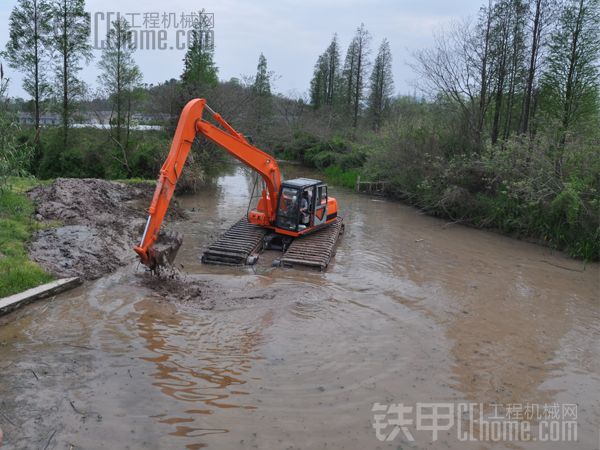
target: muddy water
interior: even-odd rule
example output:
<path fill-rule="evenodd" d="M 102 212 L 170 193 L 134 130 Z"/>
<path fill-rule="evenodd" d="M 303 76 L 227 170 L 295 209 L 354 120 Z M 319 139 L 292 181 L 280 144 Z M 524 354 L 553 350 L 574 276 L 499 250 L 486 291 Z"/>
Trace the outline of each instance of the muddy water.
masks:
<path fill-rule="evenodd" d="M 598 449 L 600 373 L 599 267 L 568 259 L 545 248 L 424 216 L 410 207 L 333 188 L 348 227 L 327 273 L 270 267 L 274 254 L 264 254 L 253 269 L 204 266 L 198 260 L 201 249 L 245 212 L 253 179 L 239 168 L 200 195 L 179 198 L 180 205 L 188 211 L 188 219 L 173 226 L 186 235 L 177 262 L 202 291 L 197 299 L 167 300 L 157 295 L 136 265 L 47 301 L 39 302 L 0 320 L 0 424 L 5 434 L 6 448 L 268 448 L 307 448 L 532 449 Z M 458 438 L 457 421 L 467 431 L 469 422 L 464 414 L 432 442 L 432 431 L 416 431 L 416 403 L 481 403 L 487 415 L 509 405 L 534 405 L 577 404 L 577 442 L 465 442 Z M 414 407 L 405 417 L 414 422 L 406 427 L 416 441 L 411 441 L 401 432 L 390 442 L 379 442 L 372 426 L 374 402 Z M 533 417 L 531 434 L 536 438 L 539 420 Z"/>

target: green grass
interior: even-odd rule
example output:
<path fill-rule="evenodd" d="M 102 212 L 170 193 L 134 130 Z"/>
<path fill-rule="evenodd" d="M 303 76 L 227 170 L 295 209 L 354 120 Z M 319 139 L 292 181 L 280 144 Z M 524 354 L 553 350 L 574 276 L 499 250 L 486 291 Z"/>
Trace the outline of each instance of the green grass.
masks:
<path fill-rule="evenodd" d="M 356 184 L 356 180 L 359 174 L 359 170 L 351 169 L 344 170 L 337 165 L 327 167 L 324 171 L 325 177 L 328 183 L 349 188 L 354 188 Z"/>
<path fill-rule="evenodd" d="M 157 181 L 156 179 L 148 179 L 136 177 L 135 178 L 125 179 L 117 179 L 113 181 L 115 181 L 130 185 L 143 184 L 149 184 L 156 185 Z"/>
<path fill-rule="evenodd" d="M 27 243 L 34 231 L 41 228 L 40 224 L 33 219 L 34 205 L 24 193 L 27 189 L 39 183 L 37 180 L 29 178 L 10 179 L 10 185 L 0 192 L 0 298 L 20 292 L 52 280 L 52 276 L 42 270 L 40 266 L 30 260 L 27 253 Z"/>

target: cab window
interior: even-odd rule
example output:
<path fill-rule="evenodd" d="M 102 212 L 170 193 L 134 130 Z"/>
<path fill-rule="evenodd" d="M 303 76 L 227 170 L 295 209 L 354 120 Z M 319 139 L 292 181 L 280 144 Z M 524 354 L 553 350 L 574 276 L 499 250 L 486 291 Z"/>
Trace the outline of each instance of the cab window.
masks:
<path fill-rule="evenodd" d="M 298 190 L 290 188 L 283 188 L 281 193 L 279 205 L 279 214 L 288 217 L 293 217 L 297 215 L 298 209 Z"/>
<path fill-rule="evenodd" d="M 323 206 L 327 204 L 327 186 L 320 186 L 317 188 L 317 192 L 316 207 Z"/>
<path fill-rule="evenodd" d="M 299 213 L 299 190 L 292 188 L 284 187 L 281 191 L 278 207 L 276 225 L 281 228 L 294 231 L 297 229 Z"/>

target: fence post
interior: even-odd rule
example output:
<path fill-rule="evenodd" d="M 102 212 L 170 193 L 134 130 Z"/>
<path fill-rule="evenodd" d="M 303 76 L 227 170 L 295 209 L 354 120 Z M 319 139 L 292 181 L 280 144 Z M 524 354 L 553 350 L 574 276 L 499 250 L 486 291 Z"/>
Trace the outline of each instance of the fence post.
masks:
<path fill-rule="evenodd" d="M 360 175 L 357 175 L 356 182 L 355 190 L 357 193 L 360 192 L 360 179 L 361 179 Z"/>

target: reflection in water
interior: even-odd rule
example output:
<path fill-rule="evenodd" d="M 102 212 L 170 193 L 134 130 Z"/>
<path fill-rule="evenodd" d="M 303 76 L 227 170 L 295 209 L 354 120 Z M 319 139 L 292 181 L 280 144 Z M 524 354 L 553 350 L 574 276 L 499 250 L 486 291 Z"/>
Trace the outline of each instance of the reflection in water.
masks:
<path fill-rule="evenodd" d="M 167 414 L 156 415 L 160 423 L 174 426 L 175 430 L 168 434 L 188 438 L 195 438 L 209 435 L 229 432 L 228 428 L 212 428 L 204 426 L 202 417 L 213 413 L 214 408 L 237 408 L 249 410 L 257 409 L 255 405 L 245 404 L 242 398 L 248 394 L 239 388 L 248 382 L 252 362 L 262 358 L 257 355 L 256 348 L 262 342 L 262 332 L 272 324 L 272 313 L 268 311 L 261 317 L 254 329 L 247 328 L 237 331 L 242 333 L 225 336 L 221 331 L 215 329 L 215 323 L 209 321 L 203 322 L 175 311 L 167 316 L 157 306 L 155 300 L 148 299 L 137 303 L 136 308 L 140 315 L 137 321 L 140 336 L 146 341 L 146 348 L 156 355 L 141 358 L 154 364 L 156 369 L 152 376 L 156 381 L 152 384 L 159 388 L 162 393 L 178 401 L 207 406 L 203 409 L 185 409 L 186 417 L 172 417 Z M 200 442 L 187 445 L 188 449 L 196 449 L 205 446 Z"/>

